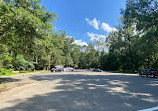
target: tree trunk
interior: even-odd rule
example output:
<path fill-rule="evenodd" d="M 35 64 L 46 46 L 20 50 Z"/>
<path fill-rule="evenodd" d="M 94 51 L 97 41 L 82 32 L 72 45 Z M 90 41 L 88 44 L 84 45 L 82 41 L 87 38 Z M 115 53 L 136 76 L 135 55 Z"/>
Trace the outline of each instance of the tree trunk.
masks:
<path fill-rule="evenodd" d="M 129 54 L 130 58 L 131 66 L 131 70 L 134 74 L 134 72 L 133 59 L 131 47 L 131 41 L 129 36 L 128 34 L 128 39 L 130 43 L 129 44 L 129 52 L 130 56 Z"/>
<path fill-rule="evenodd" d="M 48 70 L 50 70 L 51 62 L 51 56 L 50 54 L 49 61 Z"/>
<path fill-rule="evenodd" d="M 38 64 L 38 56 L 36 56 L 36 64 Z"/>
<path fill-rule="evenodd" d="M 150 68 L 150 57 L 148 55 L 147 60 L 147 66 L 149 70 Z"/>

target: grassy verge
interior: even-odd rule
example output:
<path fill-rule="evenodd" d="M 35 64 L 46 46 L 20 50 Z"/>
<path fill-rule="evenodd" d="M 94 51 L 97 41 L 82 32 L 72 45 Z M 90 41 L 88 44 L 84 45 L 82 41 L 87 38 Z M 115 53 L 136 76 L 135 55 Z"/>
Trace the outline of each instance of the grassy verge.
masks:
<path fill-rule="evenodd" d="M 6 85 L 0 84 L 0 90 L 4 88 L 5 86 Z"/>
<path fill-rule="evenodd" d="M 39 73 L 45 73 L 50 71 L 44 70 L 38 70 L 36 71 L 27 71 L 23 72 L 15 73 L 10 74 L 0 75 L 0 77 L 6 76 L 10 76 L 17 75 L 26 74 Z"/>

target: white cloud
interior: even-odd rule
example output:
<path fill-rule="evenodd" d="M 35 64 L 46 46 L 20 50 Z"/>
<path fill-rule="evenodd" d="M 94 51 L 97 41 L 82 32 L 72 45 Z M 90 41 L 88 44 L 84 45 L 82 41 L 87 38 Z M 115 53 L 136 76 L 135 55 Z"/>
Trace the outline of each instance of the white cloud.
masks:
<path fill-rule="evenodd" d="M 85 42 L 82 42 L 82 40 L 75 40 L 75 42 L 74 43 L 78 45 L 84 46 L 84 45 L 88 46 L 89 45 Z"/>
<path fill-rule="evenodd" d="M 100 21 L 97 21 L 95 17 L 93 20 L 90 20 L 87 18 L 84 19 L 88 22 L 88 24 L 92 26 L 97 30 L 99 30 L 99 27 Z"/>
<path fill-rule="evenodd" d="M 108 47 L 103 46 L 99 46 L 95 45 L 94 48 L 96 51 L 100 51 L 100 52 L 104 50 L 106 52 L 108 52 Z"/>
<path fill-rule="evenodd" d="M 88 32 L 87 33 L 87 34 L 90 38 L 91 41 L 97 40 L 101 39 L 106 40 L 106 36 L 104 35 L 96 34 Z"/>
<path fill-rule="evenodd" d="M 107 32 L 116 31 L 118 30 L 114 27 L 113 28 L 109 26 L 111 25 L 108 24 L 103 22 L 101 26 L 102 29 Z"/>
<path fill-rule="evenodd" d="M 95 50 L 100 51 L 104 50 L 105 51 L 106 51 L 107 53 L 108 49 L 106 45 L 105 41 L 107 37 L 104 35 L 96 34 L 88 32 L 87 33 L 88 37 L 89 36 L 91 41 L 98 40 L 103 43 L 100 44 L 102 45 L 97 44 L 99 45 L 94 45 Z"/>
<path fill-rule="evenodd" d="M 88 46 L 88 44 L 87 43 L 82 41 L 83 40 L 77 40 L 72 36 L 65 36 L 68 38 L 74 38 L 74 40 L 73 44 L 75 44 L 83 46 L 85 45 Z"/>

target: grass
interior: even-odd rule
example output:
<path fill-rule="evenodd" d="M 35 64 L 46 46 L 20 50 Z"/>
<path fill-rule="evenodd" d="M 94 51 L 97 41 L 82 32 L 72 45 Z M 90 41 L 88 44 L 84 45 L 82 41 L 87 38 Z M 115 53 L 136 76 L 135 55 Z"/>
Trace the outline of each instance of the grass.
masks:
<path fill-rule="evenodd" d="M 4 84 L 0 84 L 0 90 L 4 88 L 6 86 Z"/>
<path fill-rule="evenodd" d="M 10 74 L 0 75 L 0 77 L 7 76 L 19 75 L 24 74 L 30 74 L 37 73 L 41 73 L 50 72 L 46 70 L 38 70 L 36 71 L 27 71 L 23 72 L 15 73 Z"/>

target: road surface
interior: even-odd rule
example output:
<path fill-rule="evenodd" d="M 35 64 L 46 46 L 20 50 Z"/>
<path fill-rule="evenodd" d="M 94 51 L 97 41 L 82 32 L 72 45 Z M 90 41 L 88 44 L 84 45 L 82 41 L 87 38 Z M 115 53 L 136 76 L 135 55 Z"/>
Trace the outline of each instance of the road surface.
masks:
<path fill-rule="evenodd" d="M 78 71 L 70 72 L 47 73 L 39 74 L 34 74 L 22 75 L 14 76 L 8 79 L 12 80 L 12 82 L 6 83 L 6 89 L 0 92 L 0 111 L 136 111 L 156 107 L 158 106 L 158 79 L 156 78 L 138 77 L 138 75 L 132 74 L 115 73 L 107 72 L 91 72 L 87 70 L 76 70 Z"/>

